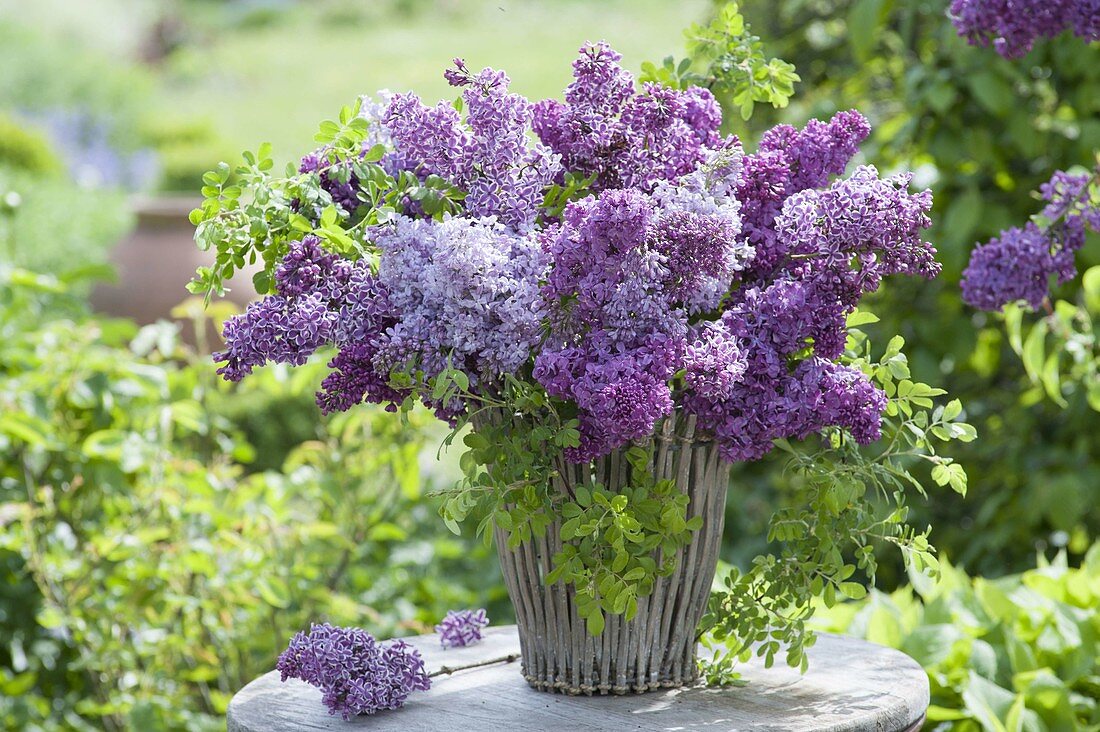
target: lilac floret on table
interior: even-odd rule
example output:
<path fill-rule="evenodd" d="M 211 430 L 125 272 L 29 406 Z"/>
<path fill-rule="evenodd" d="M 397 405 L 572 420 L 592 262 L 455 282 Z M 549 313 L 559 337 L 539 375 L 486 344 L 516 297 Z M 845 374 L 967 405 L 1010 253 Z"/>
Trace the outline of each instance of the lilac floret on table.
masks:
<path fill-rule="evenodd" d="M 372 635 L 361 629 L 337 627 L 326 623 L 312 625 L 310 631 L 297 633 L 280 656 L 276 667 L 283 681 L 293 678 L 305 681 L 321 690 L 323 703 L 332 715 L 340 714 L 345 721 L 359 714 L 372 714 L 381 710 L 401 708 L 412 691 L 430 689 L 431 682 L 418 651 L 410 645 L 399 640 L 379 644 Z"/>
<path fill-rule="evenodd" d="M 435 630 L 440 636 L 441 645 L 445 648 L 465 647 L 483 640 L 482 629 L 488 626 L 489 622 L 485 609 L 476 610 L 448 611 L 446 616 L 440 624 L 435 626 Z"/>

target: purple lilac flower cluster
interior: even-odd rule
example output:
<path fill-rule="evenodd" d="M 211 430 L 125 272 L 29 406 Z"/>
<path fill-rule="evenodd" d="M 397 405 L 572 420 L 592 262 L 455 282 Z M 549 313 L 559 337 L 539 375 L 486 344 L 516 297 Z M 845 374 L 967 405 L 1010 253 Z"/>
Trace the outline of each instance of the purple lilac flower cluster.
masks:
<path fill-rule="evenodd" d="M 663 182 L 652 195 L 636 189 L 609 190 L 568 206 L 560 226 L 548 231 L 543 242 L 554 261 L 543 294 L 550 313 L 550 335 L 535 358 L 534 376 L 553 396 L 576 403 L 581 415 L 581 445 L 568 451 L 571 460 L 584 461 L 651 433 L 657 421 L 670 413 L 674 405 L 669 380 L 683 361 L 690 314 L 713 311 L 753 252 L 739 237 L 740 225 L 732 183 L 740 169 L 740 146 L 732 143 L 711 162 L 674 186 Z"/>
<path fill-rule="evenodd" d="M 1019 58 L 1030 52 L 1037 38 L 1053 38 L 1068 30 L 1089 42 L 1100 40 L 1100 0 L 952 0 L 949 13 L 957 31 L 973 45 L 992 46 L 1004 58 Z"/>
<path fill-rule="evenodd" d="M 435 632 L 439 634 L 441 643 L 444 648 L 466 647 L 482 640 L 482 630 L 490 624 L 485 609 L 476 610 L 448 611 L 446 617 L 435 628 Z"/>
<path fill-rule="evenodd" d="M 788 125 L 779 125 L 764 133 L 757 151 L 746 157 L 736 196 L 742 204 L 743 228 L 748 242 L 756 251 L 748 276 L 753 279 L 769 278 L 774 268 L 790 253 L 790 243 L 777 235 L 774 223 L 786 200 L 797 192 L 826 185 L 831 176 L 842 174 L 870 132 L 868 121 L 855 110 L 837 113 L 828 123 L 812 119 L 801 131 Z"/>
<path fill-rule="evenodd" d="M 559 172 L 558 158 L 544 146 L 528 139 L 532 111 L 526 98 L 507 92 L 508 77 L 489 68 L 475 75 L 456 59 L 457 69 L 447 74 L 452 83 L 462 86 L 467 112 L 465 123 L 453 106 L 442 103 L 429 109 L 413 94 L 385 95 L 385 105 L 365 105 L 364 114 L 375 122 L 365 150 L 377 143 L 391 147 L 384 164 L 393 171 L 408 170 L 419 176 L 440 175 L 465 189 L 465 217 L 434 221 L 402 215 L 374 231 L 375 243 L 383 254 L 377 274 L 363 260 L 354 264 L 322 251 L 314 236 L 294 243 L 276 275 L 278 293 L 250 305 L 246 312 L 226 322 L 227 349 L 214 357 L 226 363 L 218 372 L 236 381 L 268 361 L 300 365 L 321 346 L 332 343 L 339 349 L 317 399 L 324 411 L 344 410 L 363 401 L 385 403 L 394 410 L 413 387 L 393 388 L 389 379 L 394 369 L 420 373 L 428 381 L 450 364 L 470 374 L 472 387 L 483 378 L 515 371 L 528 357 L 538 338 L 542 312 L 536 292 L 547 261 L 532 231 L 545 189 Z M 356 177 L 342 184 L 326 166 L 323 149 L 303 160 L 302 171 L 321 171 L 321 185 L 348 213 L 358 205 Z M 456 401 L 449 404 L 428 404 L 449 421 L 465 408 Z M 310 285 L 299 285 L 294 274 L 306 262 Z"/>
<path fill-rule="evenodd" d="M 566 169 L 586 176 L 595 175 L 594 190 L 635 188 L 647 192 L 659 183 L 691 172 L 705 159 L 707 149 L 718 145 L 721 110 L 713 95 L 702 87 L 693 87 L 682 91 L 651 83 L 636 93 L 634 76 L 618 65 L 622 57 L 605 43 L 585 44 L 573 66 L 574 80 L 565 91 L 565 101 L 545 100 L 535 105 L 533 126 L 542 141 L 559 154 Z"/>
<path fill-rule="evenodd" d="M 321 690 L 323 703 L 333 715 L 340 714 L 346 721 L 359 714 L 372 714 L 378 711 L 401 708 L 412 691 L 430 689 L 431 682 L 419 652 L 401 639 L 379 644 L 372 635 L 361 629 L 336 627 L 326 624 L 312 624 L 310 631 L 296 634 L 278 660 L 276 667 L 284 682 L 289 678 L 301 679 Z"/>
<path fill-rule="evenodd" d="M 395 152 L 391 165 L 423 175 L 434 174 L 447 179 L 465 191 L 464 207 L 467 214 L 476 217 L 495 216 L 504 224 L 521 233 L 533 227 L 543 201 L 544 190 L 561 172 L 559 158 L 545 146 L 529 139 L 533 111 L 528 100 L 520 95 L 508 92 L 509 78 L 502 72 L 487 68 L 476 74 L 472 73 L 461 59 L 455 59 L 455 68 L 445 74 L 450 84 L 463 88 L 462 96 L 467 113 L 464 125 L 454 106 L 442 101 L 434 107 L 427 107 L 412 93 L 393 95 L 381 121 L 392 139 Z"/>
<path fill-rule="evenodd" d="M 995 312 L 1010 303 L 1024 301 L 1031 309 L 1038 309 L 1049 296 L 1052 279 L 1060 285 L 1073 279 L 1076 275 L 1075 254 L 1083 245 L 1088 230 L 1100 231 L 1100 208 L 1092 204 L 1088 193 L 1094 177 L 1086 174 L 1072 175 L 1058 170 L 1040 189 L 1040 195 L 1047 203 L 1039 215 L 1044 225 L 1032 221 L 1021 227 L 1012 227 L 974 250 L 961 282 L 964 302 L 978 309 Z"/>
<path fill-rule="evenodd" d="M 935 249 L 921 238 L 931 204 L 930 192 L 910 193 L 911 175 L 883 178 L 868 165 L 839 180 L 869 133 L 868 121 L 852 110 L 798 129 L 783 124 L 767 132 L 755 152 L 746 156 L 737 138 L 719 136 L 720 112 L 709 92 L 647 86 L 640 91 L 605 43 L 583 46 L 564 100 L 530 103 L 507 90 L 508 77 L 489 68 L 474 74 L 460 60 L 445 76 L 463 91 L 465 118 L 449 103 L 427 108 L 413 94 L 391 94 L 374 113 L 389 170 L 441 176 L 467 192 L 461 214 L 431 220 L 411 209 L 368 231 L 379 263 L 338 259 L 311 236 L 293 244 L 276 273 L 277 292 L 228 322 L 221 374 L 235 381 L 269 360 L 299 364 L 326 342 L 337 348 L 317 399 L 325 411 L 344 410 L 364 401 L 397 405 L 451 366 L 466 374 L 473 394 L 498 397 L 504 374 L 534 382 L 580 419 L 580 444 L 567 452 L 570 461 L 587 461 L 652 433 L 658 421 L 678 407 L 696 415 L 729 460 L 755 459 L 770 451 L 775 438 L 802 437 L 830 426 L 846 427 L 860 443 L 877 439 L 886 397 L 857 370 L 836 363 L 844 350 L 847 314 L 889 274 L 936 276 Z M 539 217 L 543 195 L 563 171 L 595 177 L 591 194 L 567 205 L 558 221 Z M 440 417 L 454 422 L 467 410 L 459 398 L 443 405 L 424 398 Z"/>
<path fill-rule="evenodd" d="M 777 437 L 803 437 L 829 426 L 845 426 L 861 444 L 878 439 L 881 415 L 886 405 L 885 396 L 858 370 L 834 363 L 844 350 L 847 317 L 862 296 L 877 289 L 884 275 L 902 273 L 933 277 L 940 271 L 931 246 L 921 240 L 921 231 L 931 225 L 927 213 L 931 205 L 930 193 L 908 194 L 909 176 L 880 179 L 873 167 L 864 167 L 825 190 L 807 189 L 787 199 L 774 223 L 774 238 L 789 250 L 768 281 L 753 281 L 732 294 L 720 319 L 692 326 L 685 358 L 685 391 L 682 404 L 717 436 L 723 455 L 730 460 L 752 460 L 766 454 Z"/>

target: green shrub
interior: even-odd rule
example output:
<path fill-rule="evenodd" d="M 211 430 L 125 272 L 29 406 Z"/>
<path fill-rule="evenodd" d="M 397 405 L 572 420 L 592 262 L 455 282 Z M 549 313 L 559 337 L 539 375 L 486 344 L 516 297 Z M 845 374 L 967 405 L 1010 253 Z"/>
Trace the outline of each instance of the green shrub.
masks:
<path fill-rule="evenodd" d="M 0 76 L 0 99 L 7 108 L 38 114 L 59 110 L 84 113 L 110 126 L 112 131 L 111 141 L 117 149 L 128 150 L 134 139 L 134 122 L 146 106 L 152 90 L 152 77 L 140 67 L 129 65 L 96 50 L 81 42 L 60 34 L 52 35 L 39 28 L 28 26 L 19 13 L 0 9 L 0 67 L 5 71 Z"/>
<path fill-rule="evenodd" d="M 45 138 L 27 129 L 8 116 L 0 113 L 0 168 L 5 167 L 31 174 L 43 176 L 51 176 L 61 172 L 62 166 Z"/>
<path fill-rule="evenodd" d="M 1031 193 L 1056 169 L 1089 164 L 1100 145 L 1100 47 L 1069 37 L 1040 43 L 1024 60 L 1006 61 L 990 49 L 971 48 L 958 38 L 946 14 L 949 0 L 813 0 L 746 0 L 740 4 L 754 31 L 765 39 L 769 51 L 793 63 L 802 79 L 787 110 L 776 112 L 760 105 L 752 126 L 760 130 L 779 120 L 797 123 L 855 106 L 870 117 L 874 128 L 864 158 L 885 170 L 917 170 L 917 184 L 931 186 L 935 199 L 929 238 L 938 247 L 945 272 L 931 283 L 889 282 L 868 306 L 883 322 L 866 328 L 872 339 L 899 332 L 905 337 L 914 377 L 942 386 L 966 405 L 966 418 L 982 437 L 952 453 L 971 475 L 967 497 L 940 496 L 926 504 L 914 503 L 913 522 L 935 526 L 931 541 L 972 572 L 995 575 L 1027 568 L 1035 551 L 1063 545 L 1078 559 L 1100 532 L 1100 456 L 1095 438 L 1100 416 L 1089 407 L 1084 393 L 1066 393 L 1067 409 L 1053 404 L 1032 384 L 999 323 L 962 305 L 958 282 L 972 247 L 1007 226 L 1021 223 L 1037 207 Z M 730 510 L 735 533 L 756 542 L 776 495 L 788 489 L 773 463 L 736 469 L 734 480 L 741 498 Z M 1100 239 L 1092 237 L 1078 257 L 1080 270 L 1100 262 Z M 750 557 L 758 547 L 730 546 L 731 556 Z M 893 568 L 895 582 L 905 580 L 899 567 Z M 1073 300 L 1073 286 L 1057 293 Z"/>
<path fill-rule="evenodd" d="M 159 157 L 161 175 L 158 188 L 163 191 L 193 193 L 202 187 L 202 174 L 224 159 L 229 160 L 236 159 L 235 151 L 227 149 L 208 122 L 192 120 L 182 120 L 158 116 L 142 122 L 139 134 L 144 143 L 155 149 Z"/>
<path fill-rule="evenodd" d="M 913 585 L 888 594 L 874 592 L 867 600 L 820 610 L 815 619 L 821 629 L 853 635 L 903 650 L 923 666 L 928 673 L 932 697 L 927 719 L 934 729 L 985 732 L 1097 729 L 1100 724 L 1100 576 L 1100 544 L 1094 544 L 1079 568 L 1068 567 L 1064 552 L 1049 563 L 1040 558 L 1039 566 L 1021 574 L 995 579 L 972 578 L 944 563 L 939 583 L 915 576 Z"/>
<path fill-rule="evenodd" d="M 130 323 L 88 319 L 59 279 L 0 268 L 0 640 L 0 729 L 224 730 L 223 714 L 231 694 L 270 666 L 290 635 L 315 620 L 360 625 L 382 635 L 423 632 L 449 609 L 487 604 L 500 621 L 507 618 L 507 605 L 486 547 L 454 538 L 437 521 L 437 505 L 422 492 L 420 414 L 407 426 L 378 410 L 363 409 L 320 425 L 314 412 L 312 437 L 287 451 L 281 472 L 244 473 L 253 452 L 230 422 L 208 408 L 228 392 L 205 358 L 193 366 L 177 341 L 177 327 L 162 323 L 139 330 Z M 248 388 L 268 388 L 284 376 L 271 371 Z M 278 388 L 292 395 L 302 382 L 289 381 Z"/>
<path fill-rule="evenodd" d="M 134 222 L 125 195 L 116 191 L 83 189 L 62 176 L 49 178 L 0 167 L 0 197 L 11 191 L 18 194 L 19 203 L 0 223 L 0 260 L 37 272 L 57 274 L 84 267 L 102 265 L 108 261 L 110 250 L 128 231 Z M 87 290 L 88 283 L 74 283 L 78 291 Z"/>

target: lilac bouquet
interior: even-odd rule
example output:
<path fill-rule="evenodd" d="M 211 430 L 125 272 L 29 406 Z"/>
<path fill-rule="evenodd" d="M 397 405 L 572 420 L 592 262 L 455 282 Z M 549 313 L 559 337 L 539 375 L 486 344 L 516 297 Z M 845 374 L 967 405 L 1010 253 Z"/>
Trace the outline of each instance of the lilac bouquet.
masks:
<path fill-rule="evenodd" d="M 887 535 L 919 569 L 935 566 L 926 536 L 905 525 L 902 497 L 915 456 L 931 465 L 934 482 L 965 491 L 965 471 L 931 446 L 931 440 L 974 439 L 957 400 L 932 412 L 936 389 L 912 380 L 897 336 L 877 363 L 856 325 L 875 320 L 855 308 L 891 274 L 934 277 L 941 269 L 922 233 L 930 224 L 931 193 L 910 191 L 911 174 L 883 177 L 869 164 L 847 172 L 870 126 L 855 110 L 797 128 L 782 124 L 763 133 L 753 153 L 722 131 L 722 109 L 709 89 L 669 78 L 639 85 L 606 43 L 583 46 L 563 99 L 532 102 L 510 91 L 508 76 L 488 67 L 476 73 L 458 59 L 444 75 L 461 92 L 456 101 L 427 106 L 415 94 L 379 94 L 321 125 L 317 149 L 277 178 L 266 145 L 234 171 L 224 164 L 204 177 L 204 204 L 192 214 L 198 244 L 216 253 L 214 266 L 200 269 L 192 291 L 214 293 L 237 268 L 262 261 L 255 283 L 263 297 L 226 322 L 219 372 L 232 382 L 271 362 L 297 366 L 322 349 L 330 361 L 316 398 L 324 413 L 371 403 L 402 412 L 422 403 L 463 437 L 465 480 L 443 499 L 441 512 L 450 529 L 476 509 L 511 549 L 553 530 L 560 545 L 544 580 L 575 588 L 569 601 L 594 635 L 603 632 L 605 612 L 631 618 L 705 521 L 676 480 L 657 474 L 653 435 L 678 420 L 726 462 L 757 460 L 779 445 L 795 456 L 805 497 L 776 514 L 771 538 L 788 543 L 788 552 L 728 581 L 731 593 L 717 625 L 743 643 L 788 641 L 791 663 L 801 662 L 812 598 L 861 591 L 838 546 L 856 552 L 860 569 L 874 574 L 870 543 Z M 889 445 L 873 459 L 857 449 L 878 439 L 886 430 Z M 789 438 L 819 445 L 819 452 L 797 453 Z M 876 515 L 876 496 L 897 504 L 888 515 Z"/>
<path fill-rule="evenodd" d="M 237 381 L 268 361 L 299 365 L 324 345 L 336 348 L 317 400 L 326 413 L 371 401 L 393 410 L 416 398 L 454 425 L 482 404 L 506 399 L 509 378 L 529 384 L 576 418 L 577 434 L 566 447 L 571 461 L 586 462 L 651 434 L 657 422 L 677 408 L 696 416 L 730 461 L 758 459 L 780 438 L 802 438 L 828 427 L 844 427 L 861 443 L 877 440 L 886 396 L 858 369 L 839 363 L 846 342 L 846 318 L 887 274 L 935 276 L 935 249 L 921 238 L 931 204 L 930 192 L 911 193 L 909 174 L 883 178 L 869 165 L 838 181 L 870 130 L 863 116 L 849 111 L 799 129 L 783 125 L 766 132 L 755 153 L 745 155 L 738 139 L 720 135 L 721 111 L 711 92 L 697 86 L 683 90 L 647 84 L 640 90 L 609 46 L 597 44 L 583 47 L 564 99 L 532 103 L 508 90 L 508 76 L 489 68 L 474 74 L 459 59 L 446 78 L 461 91 L 465 118 L 453 104 L 424 105 L 414 94 L 394 94 L 364 105 L 355 121 L 364 131 L 359 158 L 341 159 L 328 144 L 305 158 L 300 171 L 316 185 L 290 204 L 312 233 L 265 245 L 276 250 L 271 293 L 226 323 L 221 375 Z M 325 235 L 337 221 L 348 247 Z M 379 194 L 388 184 L 395 205 L 378 206 Z M 457 379 L 457 390 L 436 389 L 443 375 Z M 558 211 L 547 205 L 549 195 L 567 196 Z"/>

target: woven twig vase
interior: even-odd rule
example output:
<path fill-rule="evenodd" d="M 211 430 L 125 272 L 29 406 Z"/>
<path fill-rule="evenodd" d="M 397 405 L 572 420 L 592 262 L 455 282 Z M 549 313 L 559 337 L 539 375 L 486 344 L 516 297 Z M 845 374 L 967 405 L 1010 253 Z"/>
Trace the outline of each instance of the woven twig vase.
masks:
<path fill-rule="evenodd" d="M 509 550 L 507 532 L 497 527 L 495 537 L 506 585 L 516 613 L 522 652 L 522 672 L 530 685 L 538 689 L 573 694 L 635 693 L 690 684 L 697 679 L 695 631 L 704 612 L 717 564 L 723 526 L 729 465 L 720 459 L 713 442 L 695 439 L 695 417 L 673 414 L 657 425 L 652 470 L 657 480 L 672 479 L 689 498 L 688 519 L 701 515 L 704 523 L 689 545 L 679 550 L 674 574 L 657 579 L 651 595 L 638 598 L 638 614 L 628 623 L 623 616 L 607 614 L 603 634 L 591 637 L 575 608 L 573 587 L 559 582 L 548 586 L 543 579 L 552 569 L 552 557 L 561 550 L 560 517 L 549 526 L 546 535 Z M 592 477 L 614 493 L 629 480 L 629 466 L 621 449 L 590 464 L 557 463 L 559 489 L 587 483 Z"/>

